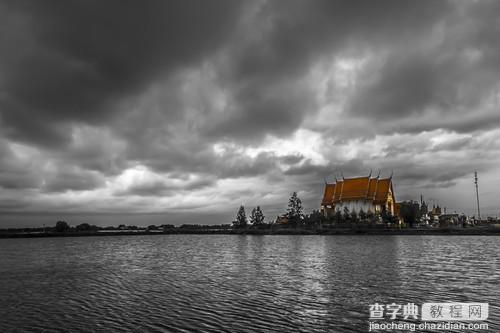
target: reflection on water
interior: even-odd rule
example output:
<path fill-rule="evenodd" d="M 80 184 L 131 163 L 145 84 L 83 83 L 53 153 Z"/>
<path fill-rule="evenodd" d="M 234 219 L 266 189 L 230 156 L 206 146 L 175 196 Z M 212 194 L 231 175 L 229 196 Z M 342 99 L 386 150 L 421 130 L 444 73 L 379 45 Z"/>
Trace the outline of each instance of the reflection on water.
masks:
<path fill-rule="evenodd" d="M 322 332 L 367 332 L 368 305 L 376 302 L 404 304 L 410 302 L 490 302 L 490 331 L 500 331 L 499 253 L 500 245 L 498 237 L 471 236 L 285 236 L 190 235 L 164 235 L 160 236 L 130 236 L 0 240 L 0 331 L 70 332 L 109 331 L 186 332 L 199 331 L 216 332 L 287 331 Z"/>

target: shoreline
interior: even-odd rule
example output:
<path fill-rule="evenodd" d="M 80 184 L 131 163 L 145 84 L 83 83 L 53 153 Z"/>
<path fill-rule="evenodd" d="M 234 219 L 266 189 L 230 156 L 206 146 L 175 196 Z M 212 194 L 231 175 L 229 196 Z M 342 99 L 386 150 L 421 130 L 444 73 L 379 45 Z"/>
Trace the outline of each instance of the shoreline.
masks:
<path fill-rule="evenodd" d="M 172 228 L 172 230 L 156 231 L 115 231 L 101 232 L 97 231 L 81 232 L 55 232 L 51 231 L 45 232 L 0 232 L 0 238 L 34 238 L 57 237 L 84 237 L 107 236 L 132 236 L 155 235 L 170 235 L 193 234 L 207 235 L 211 234 L 230 235 L 418 235 L 437 235 L 448 236 L 469 235 L 500 236 L 500 228 L 490 227 L 482 228 L 474 228 L 454 229 L 450 228 L 432 229 L 362 229 L 339 228 L 325 229 L 304 229 L 298 228 L 260 229 L 187 229 Z"/>

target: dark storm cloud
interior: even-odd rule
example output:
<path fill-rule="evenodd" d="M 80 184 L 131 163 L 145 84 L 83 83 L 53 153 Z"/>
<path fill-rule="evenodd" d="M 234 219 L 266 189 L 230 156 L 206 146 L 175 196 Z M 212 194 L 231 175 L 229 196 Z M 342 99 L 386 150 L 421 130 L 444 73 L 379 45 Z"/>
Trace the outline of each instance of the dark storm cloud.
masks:
<path fill-rule="evenodd" d="M 75 168 L 59 167 L 56 166 L 53 170 L 46 172 L 43 178 L 41 189 L 44 192 L 62 192 L 70 190 L 74 191 L 91 190 L 102 187 L 105 183 L 104 178 L 100 173 Z"/>
<path fill-rule="evenodd" d="M 4 126 L 10 129 L 10 134 L 18 139 L 24 139 L 41 143 L 42 139 L 54 144 L 64 138 L 64 133 L 59 133 L 53 123 L 69 120 L 76 120 L 95 123 L 104 121 L 114 109 L 116 101 L 128 94 L 135 94 L 157 78 L 194 61 L 199 60 L 216 48 L 231 32 L 231 27 L 238 18 L 239 3 L 235 1 L 185 1 L 169 2 L 152 0 L 139 4 L 132 1 L 98 1 L 2 2 L 0 35 L 3 51 L 0 57 L 2 75 L 0 99 Z"/>
<path fill-rule="evenodd" d="M 113 136 L 110 130 L 101 128 L 77 127 L 72 129 L 72 139 L 65 142 L 65 144 L 47 154 L 51 159 L 56 160 L 58 164 L 71 165 L 75 165 L 82 169 L 97 172 L 106 175 L 115 175 L 121 173 L 128 165 L 127 157 L 125 153 L 127 143 Z"/>
<path fill-rule="evenodd" d="M 484 130 L 489 130 L 497 128 L 500 126 L 500 115 L 498 113 L 496 108 L 491 108 L 484 112 L 477 112 L 473 109 L 469 109 L 446 118 L 435 119 L 434 121 L 430 120 L 424 123 L 417 120 L 410 122 L 405 126 L 403 126 L 403 131 L 416 133 L 428 130 L 440 129 L 441 128 L 447 129 L 461 133 L 469 133 Z"/>
<path fill-rule="evenodd" d="M 209 130 L 209 134 L 218 136 L 222 133 L 233 138 L 261 138 L 261 133 L 270 133 L 280 136 L 287 136 L 301 125 L 306 115 L 316 112 L 319 106 L 315 103 L 313 89 L 300 82 L 308 73 L 312 64 L 324 58 L 332 58 L 337 54 L 353 48 L 353 52 L 374 48 L 380 48 L 379 44 L 390 45 L 395 43 L 404 44 L 407 38 L 414 38 L 431 31 L 433 25 L 448 6 L 446 2 L 421 2 L 399 1 L 365 2 L 331 1 L 291 1 L 283 2 L 269 1 L 262 6 L 255 16 L 244 36 L 236 41 L 228 49 L 231 55 L 228 60 L 229 66 L 224 72 L 224 80 L 228 80 L 235 92 L 234 96 L 236 106 Z M 426 81 L 423 73 L 421 81 Z"/>
<path fill-rule="evenodd" d="M 44 157 L 39 154 L 35 155 L 32 151 L 26 150 L 20 153 L 16 150 L 27 148 L 13 148 L 7 145 L 4 141 L 0 141 L 0 188 L 8 189 L 29 190 L 39 190 L 42 192 L 61 192 L 69 190 L 89 190 L 101 187 L 104 183 L 104 178 L 99 172 L 91 171 L 77 167 L 69 163 L 58 161 L 55 163 L 47 161 Z"/>
<path fill-rule="evenodd" d="M 23 161 L 18 158 L 12 150 L 7 141 L 0 138 L 0 188 L 7 189 L 36 189 L 41 183 L 33 169 L 33 163 L 23 163 Z"/>
<path fill-rule="evenodd" d="M 416 183 L 420 182 L 424 179 L 433 184 L 437 184 L 448 183 L 456 179 L 463 177 L 468 174 L 470 174 L 470 170 L 457 170 L 449 169 L 443 170 L 442 165 L 432 167 L 427 167 L 423 168 L 418 166 L 412 166 L 412 168 L 405 168 L 398 169 L 397 177 L 409 183 Z"/>
<path fill-rule="evenodd" d="M 433 145 L 427 140 L 419 143 L 404 134 L 443 135 L 442 131 L 468 134 L 497 129 L 500 119 L 493 95 L 500 85 L 499 2 L 435 1 L 266 1 L 241 3 L 233 0 L 201 1 L 107 1 L 4 1 L 0 3 L 0 134 L 0 186 L 24 204 L 23 196 L 37 201 L 36 192 L 46 197 L 67 191 L 108 190 L 111 197 L 120 196 L 112 210 L 130 198 L 139 200 L 130 207 L 140 207 L 147 200 L 216 188 L 222 198 L 270 196 L 273 205 L 293 190 L 301 191 L 306 203 L 316 208 L 325 176 L 329 182 L 343 170 L 346 177 L 368 174 L 370 169 L 395 170 L 399 182 L 417 186 L 452 185 L 474 166 L 491 171 L 493 161 L 474 164 L 460 158 L 452 164 L 440 155 L 476 149 L 484 154 L 499 150 L 496 141 L 487 138 L 482 148 L 474 139 L 460 138 Z M 295 154 L 278 147 L 271 140 L 291 140 L 299 128 L 320 136 L 314 155 L 299 143 Z M 352 73 L 354 83 L 348 84 L 332 75 L 335 61 L 356 59 L 362 65 Z M 155 175 L 119 186 L 112 182 L 133 168 L 142 168 Z M 235 183 L 219 188 L 220 183 L 250 180 L 265 182 L 272 190 L 251 192 Z M 373 141 L 380 141 L 382 156 L 374 157 L 363 151 L 344 157 Z M 380 136 L 392 136 L 402 134 L 400 141 L 383 141 Z M 410 155 L 422 155 L 421 160 L 408 162 Z M 180 206 L 193 208 L 191 202 Z"/>
<path fill-rule="evenodd" d="M 300 162 L 304 159 L 304 156 L 300 154 L 296 154 L 292 155 L 288 155 L 282 156 L 279 158 L 280 162 L 286 165 L 292 165 L 296 164 Z"/>
<path fill-rule="evenodd" d="M 217 163 L 214 165 L 214 169 L 212 172 L 216 174 L 221 178 L 229 177 L 230 178 L 250 176 L 256 176 L 265 174 L 277 167 L 277 157 L 271 153 L 262 152 L 253 158 L 232 152 L 228 152 L 218 159 Z"/>
<path fill-rule="evenodd" d="M 312 109 L 312 102 L 306 91 L 295 89 L 283 88 L 285 94 L 281 95 L 284 92 L 274 91 L 269 87 L 265 87 L 259 86 L 261 82 L 256 82 L 257 87 L 247 88 L 237 94 L 236 98 L 237 104 L 234 109 L 228 110 L 227 116 L 216 119 L 206 132 L 207 137 L 215 138 L 226 137 L 226 138 L 256 141 L 263 138 L 263 134 L 269 133 L 278 136 L 288 136 L 301 125 L 304 116 Z"/>
<path fill-rule="evenodd" d="M 399 59 L 391 59 L 387 60 L 380 70 L 374 74 L 373 83 L 368 77 L 366 82 L 361 82 L 356 98 L 352 101 L 351 112 L 364 114 L 370 117 L 376 117 L 385 119 L 399 115 L 415 112 L 421 112 L 432 103 L 442 103 L 436 95 L 441 92 L 436 89 L 435 83 L 440 76 L 436 71 L 435 66 L 422 57 L 415 57 L 408 59 L 406 54 Z"/>
<path fill-rule="evenodd" d="M 367 44 L 403 42 L 409 37 L 415 37 L 429 30 L 434 22 L 449 8 L 446 1 L 391 1 L 373 2 L 361 1 L 354 3 L 350 1 L 325 1 L 289 1 L 285 2 L 269 1 L 261 8 L 260 17 L 263 27 L 256 27 L 264 30 L 265 35 L 242 48 L 234 59 L 234 75 L 243 80 L 273 81 L 277 78 L 293 78 L 298 74 L 303 74 L 309 62 L 330 53 L 331 54 L 351 44 Z"/>
<path fill-rule="evenodd" d="M 221 161 L 216 164 L 215 172 L 222 170 L 221 176 L 234 177 L 250 175 L 249 167 L 218 167 L 219 163 L 226 166 L 225 159 L 214 156 L 209 145 L 222 138 L 247 143 L 257 143 L 268 134 L 286 137 L 300 127 L 307 115 L 315 113 L 318 107 L 311 86 L 301 81 L 315 61 L 331 56 L 352 44 L 362 48 L 369 48 L 377 41 L 389 45 L 396 42 L 404 43 L 404 38 L 417 36 L 431 29 L 432 25 L 447 8 L 446 2 L 432 3 L 392 2 L 386 6 L 364 3 L 354 9 L 345 2 L 318 1 L 314 2 L 289 2 L 285 3 L 267 2 L 234 34 L 230 44 L 222 46 L 222 59 L 214 62 L 217 72 L 212 84 L 219 85 L 228 95 L 228 103 L 222 110 L 212 111 L 204 104 L 197 113 L 201 120 L 195 131 L 189 130 L 186 134 L 192 140 L 178 142 L 171 130 L 157 129 L 163 139 L 156 143 L 156 138 L 145 134 L 153 131 L 137 133 L 132 140 L 137 148 L 131 147 L 130 157 L 144 162 L 154 169 L 170 171 L 180 167 L 189 170 L 210 172 L 214 159 Z M 165 103 L 169 109 L 174 102 L 174 109 L 183 109 L 175 97 Z M 161 126 L 162 122 L 148 123 L 149 129 Z M 399 27 L 404 22 L 404 28 Z"/>
<path fill-rule="evenodd" d="M 225 50 L 227 63 L 219 64 L 220 83 L 232 94 L 232 102 L 222 117 L 212 116 L 201 132 L 211 136 L 214 140 L 222 135 L 232 138 L 261 138 L 263 133 L 287 135 L 299 127 L 307 113 L 315 112 L 316 106 L 307 87 L 297 83 L 315 61 L 343 52 L 345 48 L 386 50 L 396 45 L 400 49 L 407 45 L 406 40 L 423 40 L 450 10 L 450 3 L 445 1 L 391 1 L 379 2 L 315 1 L 265 2 L 239 30 L 234 28 L 243 8 L 234 2 L 171 2 L 149 1 L 138 6 L 132 2 L 82 2 L 21 3 L 8 2 L 3 5 L 4 13 L 2 40 L 10 48 L 2 60 L 5 77 L 2 83 L 3 121 L 11 136 L 37 141 L 48 140 L 54 144 L 66 140 L 68 133 L 51 124 L 69 119 L 97 123 L 104 121 L 116 108 L 116 101 L 139 92 L 160 77 L 168 74 L 183 66 L 203 59 L 216 49 Z M 427 54 L 396 60 L 391 56 L 382 69 L 378 79 L 361 90 L 354 100 L 353 112 L 369 113 L 374 116 L 418 109 L 433 102 L 435 78 L 434 63 L 427 63 Z M 428 55 L 436 59 L 436 52 Z M 163 112 L 176 112 L 170 109 Z"/>
<path fill-rule="evenodd" d="M 354 159 L 344 162 L 330 163 L 326 165 L 322 165 L 314 164 L 309 158 L 300 165 L 291 167 L 284 172 L 285 175 L 294 176 L 301 176 L 306 175 L 312 179 L 316 179 L 319 181 L 326 181 L 330 182 L 334 181 L 335 177 L 341 178 L 343 173 L 345 177 L 351 177 L 355 175 L 365 174 L 368 175 L 369 167 L 368 168 L 364 165 L 364 161 L 360 159 Z M 347 170 L 349 170 L 347 174 Z"/>
<path fill-rule="evenodd" d="M 135 184 L 124 190 L 115 191 L 114 195 L 119 196 L 126 196 L 130 195 L 143 196 L 162 196 L 171 195 L 174 193 L 175 189 L 170 188 L 168 185 L 161 181 L 154 182 L 150 182 L 139 184 Z"/>
<path fill-rule="evenodd" d="M 500 25 L 497 19 L 499 8 L 498 3 L 491 1 L 472 3 L 456 1 L 452 9 L 436 21 L 431 34 L 427 36 L 427 41 L 421 37 L 419 42 L 414 41 L 402 48 L 397 45 L 383 51 L 389 54 L 368 66 L 350 103 L 349 113 L 374 119 L 380 123 L 380 130 L 387 128 L 383 122 L 389 122 L 390 131 L 398 130 L 397 124 L 401 132 L 411 131 L 416 132 L 441 128 L 462 132 L 470 132 L 482 129 L 490 129 L 498 126 L 498 113 L 490 107 L 484 112 L 486 102 L 488 98 L 498 100 L 498 94 L 500 67 L 500 44 L 492 38 L 500 32 Z M 427 112 L 432 112 L 432 117 L 426 116 Z M 425 119 L 418 119 L 419 115 Z"/>
<path fill-rule="evenodd" d="M 238 29 L 234 29 L 243 7 L 233 1 L 201 2 L 188 1 L 174 2 L 149 1 L 138 6 L 132 2 L 55 2 L 47 4 L 32 2 L 23 3 L 7 2 L 4 6 L 3 40 L 10 50 L 2 60 L 5 75 L 2 92 L 2 118 L 12 138 L 57 144 L 68 139 L 68 132 L 52 124 L 67 121 L 104 122 L 116 109 L 116 102 L 125 96 L 136 94 L 160 77 L 173 72 L 180 67 L 203 59 L 219 47 L 226 53 L 228 63 L 219 64 L 219 82 L 231 92 L 233 101 L 221 117 L 211 115 L 207 124 L 201 131 L 215 140 L 219 137 L 258 139 L 265 133 L 287 136 L 299 127 L 305 116 L 317 109 L 310 90 L 305 85 L 297 83 L 307 72 L 313 62 L 352 44 L 370 47 L 374 43 L 389 44 L 425 33 L 447 8 L 447 2 L 424 2 L 390 1 L 382 3 L 359 2 L 355 6 L 345 1 L 318 1 L 266 2 Z M 181 106 L 163 111 L 169 113 L 178 111 Z"/>
<path fill-rule="evenodd" d="M 11 211 L 17 212 L 22 211 L 30 206 L 30 203 L 22 198 L 5 198 L 7 199 L 3 199 L 0 203 L 0 212 L 4 212 Z"/>

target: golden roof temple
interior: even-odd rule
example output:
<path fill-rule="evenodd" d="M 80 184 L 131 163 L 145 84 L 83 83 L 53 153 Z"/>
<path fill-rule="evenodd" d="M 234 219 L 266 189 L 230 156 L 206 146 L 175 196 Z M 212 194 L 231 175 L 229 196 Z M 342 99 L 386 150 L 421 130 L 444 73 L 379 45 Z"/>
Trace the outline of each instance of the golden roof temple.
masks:
<path fill-rule="evenodd" d="M 362 209 L 365 212 L 381 212 L 386 211 L 393 215 L 399 214 L 393 189 L 392 174 L 390 178 L 371 177 L 371 175 L 366 177 L 344 178 L 333 183 L 325 183 L 324 193 L 321 205 L 321 210 L 325 216 L 329 216 L 337 210 L 342 210 L 347 207 L 351 212 L 355 211 L 359 213 Z"/>

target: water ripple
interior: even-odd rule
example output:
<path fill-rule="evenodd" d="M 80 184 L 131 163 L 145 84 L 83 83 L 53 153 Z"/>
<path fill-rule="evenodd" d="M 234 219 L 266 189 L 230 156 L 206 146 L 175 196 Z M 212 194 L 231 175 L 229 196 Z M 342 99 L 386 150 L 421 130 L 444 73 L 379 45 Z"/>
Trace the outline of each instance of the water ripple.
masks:
<path fill-rule="evenodd" d="M 162 236 L 136 236 L 35 239 L 0 239 L 0 332 L 289 332 L 352 332 L 367 331 L 368 305 L 373 303 L 482 302 L 490 302 L 490 330 L 500 331 L 498 273 L 500 245 L 497 237 L 468 236 L 246 236 L 216 235 L 166 235 Z"/>

